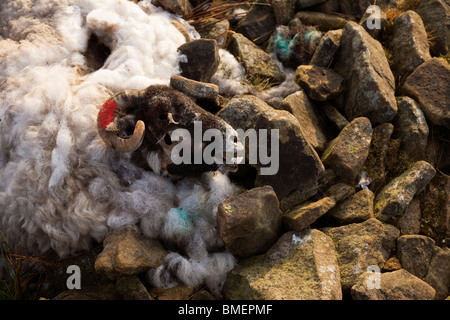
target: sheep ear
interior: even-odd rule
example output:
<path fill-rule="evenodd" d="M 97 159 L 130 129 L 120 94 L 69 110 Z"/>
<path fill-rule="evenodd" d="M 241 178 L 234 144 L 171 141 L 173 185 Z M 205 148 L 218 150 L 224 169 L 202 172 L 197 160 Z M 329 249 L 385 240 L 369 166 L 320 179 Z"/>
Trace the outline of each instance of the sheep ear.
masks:
<path fill-rule="evenodd" d="M 139 120 L 136 124 L 132 137 L 128 139 L 124 139 L 117 136 L 118 130 L 116 123 L 114 121 L 117 113 L 122 110 L 133 110 L 139 104 L 141 96 L 141 91 L 135 90 L 126 90 L 118 93 L 106 101 L 99 111 L 97 119 L 98 132 L 104 142 L 119 152 L 133 152 L 141 145 L 145 134 L 145 125 L 143 121 Z"/>

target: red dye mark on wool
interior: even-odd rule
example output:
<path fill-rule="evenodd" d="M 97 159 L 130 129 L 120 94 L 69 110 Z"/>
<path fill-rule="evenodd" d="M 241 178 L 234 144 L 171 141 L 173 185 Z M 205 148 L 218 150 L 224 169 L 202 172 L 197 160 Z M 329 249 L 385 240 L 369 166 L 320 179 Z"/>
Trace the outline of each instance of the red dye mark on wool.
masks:
<path fill-rule="evenodd" d="M 117 104 L 115 101 L 109 100 L 104 103 L 105 104 L 101 107 L 97 120 L 97 124 L 99 128 L 105 128 L 112 122 L 113 122 L 117 108 Z"/>

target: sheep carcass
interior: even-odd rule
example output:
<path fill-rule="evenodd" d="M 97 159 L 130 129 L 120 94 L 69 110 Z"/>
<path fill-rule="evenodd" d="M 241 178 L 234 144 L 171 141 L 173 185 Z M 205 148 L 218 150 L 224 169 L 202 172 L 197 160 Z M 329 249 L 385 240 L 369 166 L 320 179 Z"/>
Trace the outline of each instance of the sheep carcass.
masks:
<path fill-rule="evenodd" d="M 163 266 L 149 276 L 149 281 L 155 285 L 168 286 L 178 282 L 198 284 L 204 282 L 217 291 L 226 274 L 234 264 L 234 258 L 225 251 L 217 232 L 215 215 L 218 203 L 237 191 L 226 175 L 209 173 L 208 188 L 194 178 L 186 178 L 175 183 L 135 164 L 131 159 L 133 153 L 116 152 L 101 140 L 96 127 L 96 117 L 100 107 L 112 93 L 131 88 L 141 90 L 155 84 L 168 84 L 171 75 L 179 73 L 177 48 L 186 40 L 171 22 L 171 16 L 151 5 L 150 0 L 140 1 L 138 5 L 128 1 L 112 0 L 21 0 L 2 2 L 0 13 L 0 229 L 6 236 L 11 246 L 20 246 L 23 253 L 37 255 L 52 249 L 62 256 L 90 249 L 94 243 L 99 243 L 112 231 L 128 226 L 140 228 L 146 236 L 176 243 L 180 252 L 170 252 Z M 101 68 L 88 73 L 84 54 L 91 34 L 95 34 L 112 52 Z M 186 216 L 196 218 L 181 221 Z"/>

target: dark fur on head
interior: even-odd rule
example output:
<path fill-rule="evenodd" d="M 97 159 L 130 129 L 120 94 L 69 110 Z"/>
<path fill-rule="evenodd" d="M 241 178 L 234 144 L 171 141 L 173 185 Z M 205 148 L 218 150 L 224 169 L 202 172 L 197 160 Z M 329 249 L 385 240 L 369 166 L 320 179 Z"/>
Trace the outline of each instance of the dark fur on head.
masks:
<path fill-rule="evenodd" d="M 224 121 L 198 106 L 193 100 L 186 95 L 168 86 L 162 85 L 153 85 L 143 90 L 126 92 L 115 96 L 119 102 L 114 122 L 116 130 L 115 135 L 124 138 L 132 136 L 137 122 L 141 119 L 145 124 L 145 131 L 142 143 L 133 156 L 133 161 L 142 166 L 148 168 L 148 157 L 151 152 L 158 152 L 162 169 L 175 176 L 182 176 L 215 170 L 219 169 L 219 164 L 193 164 L 193 159 L 190 164 L 174 165 L 169 156 L 173 144 L 170 138 L 170 133 L 177 129 L 187 129 L 194 138 L 194 121 L 201 121 L 203 132 L 212 128 L 220 129 L 225 138 L 226 130 L 232 128 Z M 192 147 L 191 154 L 193 158 L 194 144 L 190 143 Z M 207 146 L 204 142 L 203 148 Z"/>

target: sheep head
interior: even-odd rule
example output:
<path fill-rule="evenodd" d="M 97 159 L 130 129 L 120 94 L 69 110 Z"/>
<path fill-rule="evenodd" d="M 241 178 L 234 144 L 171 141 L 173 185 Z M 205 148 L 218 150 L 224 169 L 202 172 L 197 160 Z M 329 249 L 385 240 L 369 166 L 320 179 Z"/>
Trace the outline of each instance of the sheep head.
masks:
<path fill-rule="evenodd" d="M 180 175 L 216 170 L 221 167 L 230 170 L 235 170 L 238 165 L 230 163 L 223 166 L 216 164 L 186 164 L 174 165 L 171 159 L 172 149 L 178 144 L 171 141 L 171 134 L 178 129 L 186 129 L 194 138 L 194 123 L 197 121 L 202 123 L 202 133 L 209 129 L 219 129 L 223 136 L 224 163 L 228 162 L 225 158 L 242 147 L 239 141 L 236 141 L 237 134 L 231 126 L 224 121 L 198 106 L 195 102 L 186 95 L 168 86 L 162 85 L 152 85 L 143 90 L 126 90 L 118 93 L 107 100 L 99 111 L 97 121 L 99 134 L 105 143 L 120 152 L 132 152 L 140 149 L 142 157 L 146 160 L 149 153 L 156 151 L 160 153 L 161 166 L 171 174 Z M 209 143 L 202 142 L 202 151 Z"/>

